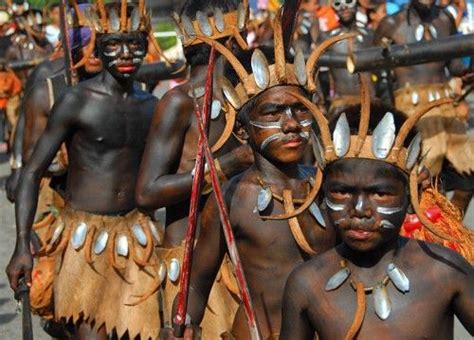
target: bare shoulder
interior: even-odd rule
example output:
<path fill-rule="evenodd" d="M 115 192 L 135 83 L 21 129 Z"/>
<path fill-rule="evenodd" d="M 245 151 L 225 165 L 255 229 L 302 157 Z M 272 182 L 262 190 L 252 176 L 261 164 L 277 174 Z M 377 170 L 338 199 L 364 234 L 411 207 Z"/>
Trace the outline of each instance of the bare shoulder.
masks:
<path fill-rule="evenodd" d="M 290 275 L 287 281 L 287 289 L 295 292 L 292 294 L 303 295 L 307 297 L 311 296 L 312 301 L 319 293 L 323 291 L 327 281 L 339 268 L 338 259 L 339 257 L 335 247 L 325 252 L 317 255 L 295 268 Z"/>
<path fill-rule="evenodd" d="M 414 240 L 410 239 L 407 243 L 406 252 L 419 259 L 420 268 L 430 268 L 440 274 L 440 277 L 446 278 L 455 281 L 461 276 L 470 275 L 474 274 L 473 268 L 469 262 L 461 255 L 450 249 L 441 245 L 432 243 Z"/>
<path fill-rule="evenodd" d="M 402 21 L 406 20 L 406 11 L 402 10 L 392 15 L 385 17 L 381 22 L 375 33 L 375 38 L 384 37 L 390 39 L 400 25 Z"/>
<path fill-rule="evenodd" d="M 165 93 L 163 97 L 159 100 L 157 105 L 155 111 L 154 121 L 169 120 L 178 122 L 182 127 L 187 126 L 186 122 L 189 122 L 194 112 L 192 99 L 188 96 L 184 88 L 183 84 L 172 89 Z"/>

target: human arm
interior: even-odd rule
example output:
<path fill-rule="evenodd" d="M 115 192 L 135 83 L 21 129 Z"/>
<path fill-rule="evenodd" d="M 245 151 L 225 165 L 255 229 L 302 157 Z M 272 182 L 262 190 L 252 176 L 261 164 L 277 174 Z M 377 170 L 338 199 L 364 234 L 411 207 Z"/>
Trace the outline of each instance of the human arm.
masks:
<path fill-rule="evenodd" d="M 19 278 L 24 277 L 27 283 L 31 283 L 32 258 L 29 247 L 30 243 L 30 235 L 38 199 L 40 179 L 53 159 L 62 142 L 66 140 L 77 117 L 71 107 L 80 107 L 80 101 L 76 95 L 72 94 L 70 96 L 66 96 L 58 103 L 53 112 L 44 133 L 39 140 L 33 153 L 29 161 L 24 168 L 22 172 L 16 196 L 17 205 L 15 205 L 17 233 L 15 249 L 7 269 L 7 273 L 12 289 L 16 291 Z"/>
<path fill-rule="evenodd" d="M 308 303 L 311 300 L 307 298 L 306 290 L 310 288 L 305 284 L 305 280 L 303 272 L 299 267 L 291 273 L 285 286 L 282 304 L 282 319 L 280 335 L 280 340 L 292 340 L 290 339 L 301 340 L 306 339 L 310 340 L 314 338 L 314 330 L 307 316 L 306 311 Z"/>
<path fill-rule="evenodd" d="M 185 145 L 186 135 L 191 126 L 194 108 L 192 101 L 187 95 L 183 95 L 179 90 L 174 89 L 166 94 L 158 103 L 150 130 L 137 182 L 136 199 L 138 207 L 145 211 L 151 211 L 163 207 L 171 206 L 190 198 L 193 177 L 191 166 L 188 172 L 177 173 Z M 235 149 L 231 152 L 219 158 L 220 165 L 225 175 L 229 178 L 245 169 L 249 165 L 247 160 L 251 152 L 249 146 L 244 146 Z"/>
<path fill-rule="evenodd" d="M 378 27 L 374 33 L 374 37 L 373 42 L 374 46 L 387 46 L 391 44 L 393 40 L 393 36 L 396 26 L 396 22 L 394 18 L 390 16 L 388 16 L 383 19 Z"/>
<path fill-rule="evenodd" d="M 457 289 L 452 304 L 455 314 L 469 333 L 474 336 L 474 268 L 458 254 L 455 254 L 460 264 L 460 270 L 456 270 L 456 275 L 453 275 L 453 282 L 456 282 Z"/>
<path fill-rule="evenodd" d="M 25 124 L 24 103 L 24 99 L 19 108 L 19 115 L 16 128 L 14 134 L 13 143 L 11 151 L 10 160 L 11 173 L 5 183 L 6 196 L 9 201 L 13 203 L 15 202 L 15 194 L 18 183 L 21 173 L 23 165 L 22 154 L 22 146 Z"/>
<path fill-rule="evenodd" d="M 34 148 L 40 137 L 46 127 L 50 109 L 48 97 L 48 92 L 46 83 L 43 80 L 30 90 L 28 95 L 24 101 L 24 117 L 25 121 L 22 146 L 22 158 L 25 163 L 27 163 L 31 156 Z"/>

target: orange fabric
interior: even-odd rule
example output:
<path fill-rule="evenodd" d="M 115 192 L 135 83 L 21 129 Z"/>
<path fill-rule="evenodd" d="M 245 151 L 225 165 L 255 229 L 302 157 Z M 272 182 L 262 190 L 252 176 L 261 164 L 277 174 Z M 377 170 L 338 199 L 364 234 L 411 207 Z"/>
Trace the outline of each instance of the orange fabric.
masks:
<path fill-rule="evenodd" d="M 321 6 L 317 9 L 315 14 L 319 21 L 319 25 L 321 30 L 324 32 L 329 31 L 339 26 L 339 23 L 338 18 L 335 11 L 333 10 L 331 6 L 325 5 L 326 6 Z"/>
<path fill-rule="evenodd" d="M 7 69 L 7 71 L 0 72 L 0 109 L 5 109 L 7 105 L 9 98 L 19 94 L 22 88 L 22 84 L 19 78 L 11 71 Z"/>

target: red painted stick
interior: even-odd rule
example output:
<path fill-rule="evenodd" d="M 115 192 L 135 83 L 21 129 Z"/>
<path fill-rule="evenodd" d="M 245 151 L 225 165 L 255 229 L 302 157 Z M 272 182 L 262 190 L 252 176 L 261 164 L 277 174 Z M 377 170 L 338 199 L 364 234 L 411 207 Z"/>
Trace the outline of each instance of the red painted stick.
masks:
<path fill-rule="evenodd" d="M 188 225 L 185 241 L 185 246 L 183 258 L 182 272 L 180 277 L 177 308 L 174 320 L 174 332 L 176 336 L 182 337 L 184 332 L 188 298 L 189 286 L 189 282 L 191 270 L 194 243 L 196 231 L 199 203 L 201 194 L 201 190 L 204 174 L 204 146 L 205 140 L 201 135 L 198 140 L 198 147 L 195 168 L 195 174 L 193 180 L 190 202 Z M 215 49 L 213 46 L 210 53 L 205 89 L 204 104 L 204 110 L 202 115 L 203 125 L 207 126 L 209 122 L 209 111 L 212 99 L 213 85 L 213 71 L 215 63 Z"/>
<path fill-rule="evenodd" d="M 239 292 L 243 303 L 252 340 L 260 340 L 261 338 L 259 330 L 256 321 L 255 313 L 251 297 L 244 273 L 234 236 L 225 202 L 220 185 L 218 176 L 211 150 L 208 142 L 199 107 L 196 100 L 195 104 L 196 106 L 195 113 L 197 117 L 199 132 L 204 141 L 204 151 L 209 168 L 213 190 L 216 199 L 220 217 L 230 257 L 235 269 Z"/>

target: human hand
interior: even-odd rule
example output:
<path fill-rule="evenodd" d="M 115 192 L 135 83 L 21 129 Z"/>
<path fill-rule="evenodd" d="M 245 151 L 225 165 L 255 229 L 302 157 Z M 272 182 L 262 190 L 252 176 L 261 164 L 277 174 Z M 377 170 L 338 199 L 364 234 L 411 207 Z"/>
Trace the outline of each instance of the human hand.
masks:
<path fill-rule="evenodd" d="M 19 281 L 22 277 L 30 288 L 31 286 L 31 275 L 33 267 L 33 258 L 30 252 L 29 246 L 28 242 L 18 241 L 15 250 L 6 269 L 6 271 L 11 288 L 16 292 L 18 288 Z"/>

